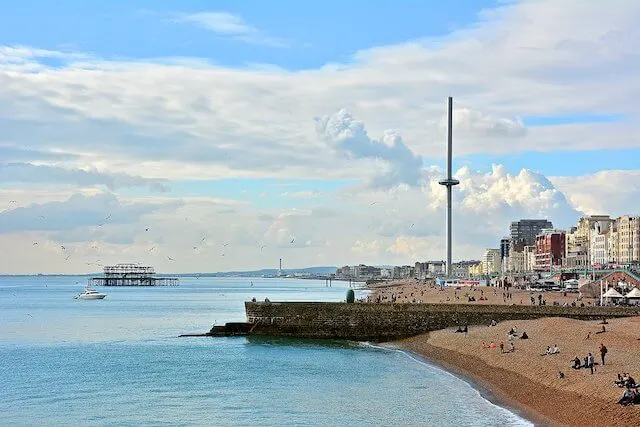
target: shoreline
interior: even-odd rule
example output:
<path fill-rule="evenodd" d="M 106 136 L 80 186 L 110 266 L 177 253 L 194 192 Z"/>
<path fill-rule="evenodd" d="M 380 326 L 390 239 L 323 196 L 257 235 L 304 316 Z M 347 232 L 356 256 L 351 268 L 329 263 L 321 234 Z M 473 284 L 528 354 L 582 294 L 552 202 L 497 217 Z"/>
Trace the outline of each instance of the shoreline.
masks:
<path fill-rule="evenodd" d="M 429 343 L 429 333 L 419 336 L 389 343 L 393 347 L 415 354 L 438 367 L 464 380 L 477 390 L 487 400 L 514 413 L 537 426 L 601 426 L 623 426 L 634 425 L 638 420 L 639 408 L 623 408 L 616 404 L 595 395 L 586 395 L 549 386 L 529 378 L 514 371 L 497 366 L 492 366 L 479 357 Z"/>
<path fill-rule="evenodd" d="M 548 426 L 561 425 L 537 411 L 514 398 L 493 384 L 481 375 L 467 369 L 459 364 L 448 362 L 463 355 L 459 353 L 427 344 L 419 350 L 405 343 L 406 339 L 389 343 L 390 348 L 396 348 L 422 360 L 426 363 L 442 370 L 466 382 L 480 394 L 485 399 L 495 405 L 500 407 L 537 426 Z M 478 366 L 482 367 L 483 362 L 478 359 Z M 423 337 L 429 334 L 424 334 Z"/>
<path fill-rule="evenodd" d="M 402 345 L 402 341 L 397 341 L 381 344 L 382 347 L 403 352 L 422 363 L 439 369 L 465 382 L 478 392 L 481 397 L 496 406 L 506 410 L 527 421 L 537 426 L 549 426 L 554 425 L 551 420 L 534 411 L 530 408 L 525 407 L 513 399 L 496 390 L 492 389 L 490 384 L 471 374 L 467 371 L 449 363 L 442 359 L 435 357 L 431 358 L 421 353 L 408 348 Z"/>

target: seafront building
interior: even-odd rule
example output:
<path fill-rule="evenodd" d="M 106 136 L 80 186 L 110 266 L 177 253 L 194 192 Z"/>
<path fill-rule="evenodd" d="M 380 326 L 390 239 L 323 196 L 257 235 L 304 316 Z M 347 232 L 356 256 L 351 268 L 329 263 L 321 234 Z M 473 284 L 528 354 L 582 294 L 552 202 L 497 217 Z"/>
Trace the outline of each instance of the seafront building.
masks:
<path fill-rule="evenodd" d="M 535 260 L 534 271 L 547 272 L 556 267 L 561 267 L 562 263 L 565 245 L 565 232 L 561 230 L 545 230 L 536 237 L 535 252 Z"/>
<path fill-rule="evenodd" d="M 576 225 L 564 230 L 556 230 L 551 227 L 552 222 L 545 219 L 526 219 L 510 222 L 510 237 L 500 239 L 499 257 L 500 261 L 499 273 L 509 275 L 516 275 L 534 272 L 541 273 L 559 269 L 578 271 L 603 268 L 619 267 L 640 269 L 640 216 L 624 215 L 614 219 L 607 215 L 587 215 L 578 219 Z M 485 251 L 483 262 L 483 274 L 496 269 L 494 255 Z"/>
<path fill-rule="evenodd" d="M 523 247 L 524 269 L 525 272 L 531 272 L 534 270 L 535 262 L 535 245 L 527 245 Z"/>
<path fill-rule="evenodd" d="M 573 269 L 583 269 L 588 268 L 592 265 L 591 248 L 592 233 L 596 224 L 598 224 L 599 229 L 608 229 L 612 221 L 609 215 L 591 215 L 582 217 L 578 220 L 577 227 L 572 228 L 571 237 L 566 239 L 565 256 L 564 266 Z"/>
<path fill-rule="evenodd" d="M 546 219 L 524 219 L 510 223 L 508 237 L 502 237 L 499 241 L 499 247 L 485 249 L 481 261 L 460 261 L 451 264 L 450 278 L 461 279 L 473 277 L 504 275 L 521 278 L 528 275 L 564 271 L 586 271 L 591 269 L 612 268 L 629 268 L 640 270 L 640 216 L 624 215 L 614 219 L 607 215 L 588 215 L 578 219 L 576 225 L 562 231 L 552 228 L 552 222 Z M 335 275 L 338 278 L 364 280 L 373 279 L 400 279 L 415 278 L 421 280 L 443 277 L 446 270 L 446 261 L 418 261 L 413 265 L 375 267 L 362 264 L 351 266 L 346 265 L 337 269 Z"/>
<path fill-rule="evenodd" d="M 482 259 L 482 275 L 492 275 L 501 272 L 501 253 L 500 249 L 487 248 L 484 252 Z"/>
<path fill-rule="evenodd" d="M 524 245 L 535 245 L 536 237 L 543 229 L 553 229 L 553 223 L 546 219 L 521 219 L 521 220 L 512 222 L 510 225 L 510 235 L 509 239 L 512 241 L 522 241 Z"/>
<path fill-rule="evenodd" d="M 478 277 L 482 276 L 483 272 L 482 267 L 482 262 L 477 262 L 475 263 L 470 265 L 468 269 L 470 278 L 471 277 Z"/>
<path fill-rule="evenodd" d="M 608 242 L 610 227 L 611 229 L 612 222 L 603 222 L 605 223 L 596 222 L 593 227 L 590 234 L 590 247 L 589 251 L 590 257 L 590 264 L 595 267 L 599 267 L 607 265 L 609 261 L 608 253 L 609 249 L 609 240 Z"/>

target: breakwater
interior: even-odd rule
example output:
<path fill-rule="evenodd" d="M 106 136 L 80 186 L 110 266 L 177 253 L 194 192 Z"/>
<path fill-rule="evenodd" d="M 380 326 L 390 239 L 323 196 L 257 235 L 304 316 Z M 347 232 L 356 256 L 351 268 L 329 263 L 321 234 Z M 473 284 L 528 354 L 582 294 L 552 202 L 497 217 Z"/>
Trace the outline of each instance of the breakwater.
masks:
<path fill-rule="evenodd" d="M 346 339 L 351 340 L 384 342 L 413 336 L 423 333 L 459 325 L 488 325 L 491 321 L 520 320 L 534 319 L 544 317 L 566 317 L 581 320 L 596 320 L 604 318 L 626 317 L 640 315 L 640 308 L 602 307 L 577 307 L 502 305 L 440 304 L 402 304 L 291 302 L 245 302 L 247 321 L 245 334 L 305 338 Z M 212 328 L 211 335 L 217 335 Z"/>

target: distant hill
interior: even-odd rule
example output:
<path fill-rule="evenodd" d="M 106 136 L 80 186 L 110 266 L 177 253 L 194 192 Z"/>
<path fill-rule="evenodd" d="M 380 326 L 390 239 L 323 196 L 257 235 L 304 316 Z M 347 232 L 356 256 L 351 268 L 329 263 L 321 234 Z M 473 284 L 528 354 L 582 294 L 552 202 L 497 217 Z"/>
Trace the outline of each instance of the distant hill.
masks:
<path fill-rule="evenodd" d="M 191 277 L 195 276 L 202 277 L 229 277 L 233 276 L 248 277 L 277 276 L 278 269 L 260 269 L 262 270 L 240 271 L 217 272 L 203 273 L 164 273 L 160 271 L 156 272 L 160 276 L 185 277 Z M 283 275 L 289 275 L 298 273 L 302 274 L 319 275 L 335 274 L 337 267 L 332 266 L 321 266 L 317 267 L 311 267 L 296 269 L 282 269 Z M 59 277 L 76 277 L 99 276 L 103 272 L 96 272 L 87 274 L 38 274 L 38 276 Z M 26 277 L 37 276 L 34 274 L 20 274 L 12 275 L 0 274 L 0 277 Z"/>
<path fill-rule="evenodd" d="M 278 269 L 272 269 L 266 269 L 246 271 L 235 271 L 206 273 L 191 273 L 173 274 L 173 276 L 183 277 L 196 275 L 202 277 L 229 277 L 233 276 L 246 277 L 251 277 L 274 276 L 278 274 Z M 311 267 L 295 269 L 282 269 L 282 275 L 301 274 L 321 275 L 334 274 L 336 271 L 337 267 L 333 266 L 321 266 L 317 267 Z"/>

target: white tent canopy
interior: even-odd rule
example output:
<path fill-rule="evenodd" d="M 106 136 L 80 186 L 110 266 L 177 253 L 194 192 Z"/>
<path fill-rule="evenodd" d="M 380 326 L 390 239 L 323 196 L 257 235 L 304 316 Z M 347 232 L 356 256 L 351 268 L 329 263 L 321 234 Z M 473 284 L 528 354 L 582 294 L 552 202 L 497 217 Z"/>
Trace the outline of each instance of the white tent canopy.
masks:
<path fill-rule="evenodd" d="M 636 287 L 635 287 L 631 291 L 624 296 L 627 298 L 640 298 L 640 290 Z"/>
<path fill-rule="evenodd" d="M 623 297 L 622 294 L 621 294 L 613 288 L 611 288 L 608 290 L 602 296 L 605 298 L 621 298 Z"/>

